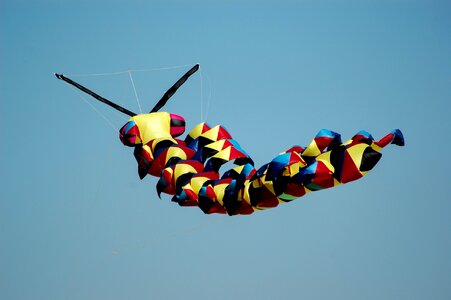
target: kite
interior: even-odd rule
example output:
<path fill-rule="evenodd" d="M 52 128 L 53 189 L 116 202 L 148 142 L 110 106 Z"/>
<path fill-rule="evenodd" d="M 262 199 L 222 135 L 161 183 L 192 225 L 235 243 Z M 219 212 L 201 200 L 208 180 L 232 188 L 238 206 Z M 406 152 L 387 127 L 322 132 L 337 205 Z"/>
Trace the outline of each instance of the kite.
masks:
<path fill-rule="evenodd" d="M 55 74 L 57 78 L 70 84 L 108 105 L 131 117 L 127 123 L 119 130 L 119 137 L 123 144 L 134 148 L 134 156 L 137 160 L 139 177 L 142 179 L 148 174 L 158 177 L 157 192 L 160 198 L 162 193 L 172 195 L 172 200 L 182 206 L 198 206 L 205 214 L 218 213 L 232 215 L 248 215 L 256 211 L 275 207 L 282 203 L 289 202 L 308 193 L 338 186 L 361 178 L 374 168 L 382 156 L 381 149 L 390 144 L 404 146 L 404 138 L 400 129 L 395 129 L 377 141 L 367 131 L 361 131 L 343 143 L 340 134 L 323 128 L 306 147 L 294 146 L 278 155 L 270 162 L 256 169 L 253 160 L 223 126 L 210 126 L 204 122 L 196 125 L 183 140 L 179 138 L 185 131 L 185 119 L 180 115 L 159 111 L 183 83 L 200 68 L 196 64 L 176 82 L 163 96 L 148 114 L 136 114 L 104 98 L 61 74 Z M 229 171 L 221 172 L 221 166 L 231 161 L 234 165 Z"/>

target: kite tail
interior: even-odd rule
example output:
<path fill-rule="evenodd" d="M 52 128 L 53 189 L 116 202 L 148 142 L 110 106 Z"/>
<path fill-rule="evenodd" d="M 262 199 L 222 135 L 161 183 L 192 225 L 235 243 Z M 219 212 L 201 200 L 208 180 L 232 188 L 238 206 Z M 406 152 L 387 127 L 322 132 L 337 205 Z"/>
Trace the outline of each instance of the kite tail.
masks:
<path fill-rule="evenodd" d="M 149 157 L 153 159 L 142 165 L 147 167 L 148 173 L 160 177 L 157 186 L 158 195 L 163 192 L 174 196 L 172 200 L 182 206 L 197 206 L 205 213 L 226 213 L 230 215 L 250 214 L 257 210 L 268 209 L 301 197 L 310 192 L 330 188 L 359 179 L 369 172 L 378 162 L 382 155 L 379 151 L 388 144 L 403 145 L 404 141 L 401 131 L 395 129 L 377 142 L 367 131 L 360 131 L 348 141 L 342 142 L 339 133 L 324 129 L 319 132 L 307 147 L 295 146 L 280 154 L 268 163 L 257 169 L 250 157 L 222 126 L 210 127 L 202 122 L 190 132 L 184 141 L 163 139 L 154 141 L 148 144 Z M 221 175 L 220 167 L 231 161 L 235 166 Z M 141 160 L 145 157 L 141 154 Z"/>
<path fill-rule="evenodd" d="M 384 137 L 375 143 L 378 146 L 382 148 L 389 144 L 395 144 L 393 145 L 403 146 L 405 145 L 405 141 L 402 133 L 399 129 L 395 129 Z"/>
<path fill-rule="evenodd" d="M 377 142 L 367 131 L 360 131 L 351 139 L 343 143 L 338 133 L 323 129 L 305 149 L 296 145 L 275 158 L 268 164 L 263 166 L 248 183 L 244 198 L 254 209 L 264 209 L 274 207 L 281 203 L 289 202 L 310 192 L 330 188 L 359 179 L 373 169 L 383 155 L 379 151 L 389 143 L 401 146 L 405 145 L 402 133 L 399 129 L 394 130 Z"/>

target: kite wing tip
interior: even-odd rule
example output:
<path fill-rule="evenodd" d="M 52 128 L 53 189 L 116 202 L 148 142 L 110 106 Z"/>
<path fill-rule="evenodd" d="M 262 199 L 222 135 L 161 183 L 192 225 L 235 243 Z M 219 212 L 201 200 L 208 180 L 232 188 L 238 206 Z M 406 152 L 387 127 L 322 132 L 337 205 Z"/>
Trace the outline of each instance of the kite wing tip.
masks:
<path fill-rule="evenodd" d="M 60 74 L 59 74 L 55 72 L 54 74 L 58 79 L 62 79 L 62 76 L 64 75 Z"/>

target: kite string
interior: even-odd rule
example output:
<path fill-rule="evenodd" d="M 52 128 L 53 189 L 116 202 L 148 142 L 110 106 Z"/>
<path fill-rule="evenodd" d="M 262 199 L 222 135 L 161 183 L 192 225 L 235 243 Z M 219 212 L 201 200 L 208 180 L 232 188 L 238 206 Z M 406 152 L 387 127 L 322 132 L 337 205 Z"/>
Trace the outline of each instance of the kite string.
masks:
<path fill-rule="evenodd" d="M 206 120 L 208 116 L 208 113 L 210 108 L 210 104 L 212 96 L 212 86 L 209 78 L 207 73 L 203 74 L 201 72 L 201 80 L 203 85 L 203 76 L 205 76 L 206 81 L 208 85 L 208 94 L 206 100 L 206 104 L 204 120 Z M 201 93 L 202 101 L 204 101 L 203 96 Z"/>
<path fill-rule="evenodd" d="M 200 84 L 200 110 L 201 122 L 205 122 L 205 120 L 203 114 L 203 83 L 202 68 L 199 68 Z"/>
<path fill-rule="evenodd" d="M 138 106 L 140 112 L 142 115 L 142 111 L 139 99 L 135 86 L 131 73 L 131 72 L 129 69 L 128 73 L 133 89 L 135 96 Z"/>
<path fill-rule="evenodd" d="M 193 65 L 191 64 L 185 64 L 181 65 L 166 67 L 155 68 L 139 69 L 130 69 L 121 71 L 98 73 L 71 74 L 69 74 L 66 76 L 79 77 L 109 76 L 116 75 L 127 74 L 131 82 L 134 93 L 138 106 L 140 113 L 142 113 L 142 109 L 141 107 L 139 98 L 133 78 L 131 72 L 149 72 L 154 71 L 169 70 L 188 67 Z M 200 67 L 200 116 L 201 122 L 205 122 L 207 118 L 211 99 L 212 95 L 211 84 L 209 78 L 203 73 Z M 88 101 L 77 92 L 77 94 L 95 110 L 104 119 L 110 124 L 112 123 L 103 115 Z M 208 82 L 209 90 L 205 105 L 204 88 L 204 74 Z"/>
<path fill-rule="evenodd" d="M 143 69 L 135 69 L 130 71 L 137 72 L 147 72 L 154 71 L 169 70 L 181 68 L 191 67 L 192 66 L 196 64 L 185 64 L 183 65 L 174 66 L 166 67 L 155 68 Z"/>
<path fill-rule="evenodd" d="M 182 68 L 194 65 L 192 64 L 184 64 L 186 65 L 182 65 L 167 67 L 154 68 L 142 69 L 131 69 L 123 71 L 118 71 L 106 73 L 94 73 L 74 74 L 67 74 L 67 76 L 78 77 L 100 76 L 118 75 L 133 72 L 146 72 L 155 71 L 168 70 Z"/>
<path fill-rule="evenodd" d="M 112 129 L 116 132 L 117 130 L 116 126 L 103 114 L 89 101 L 74 87 L 70 85 L 68 86 L 86 103 L 98 114 L 103 118 Z"/>

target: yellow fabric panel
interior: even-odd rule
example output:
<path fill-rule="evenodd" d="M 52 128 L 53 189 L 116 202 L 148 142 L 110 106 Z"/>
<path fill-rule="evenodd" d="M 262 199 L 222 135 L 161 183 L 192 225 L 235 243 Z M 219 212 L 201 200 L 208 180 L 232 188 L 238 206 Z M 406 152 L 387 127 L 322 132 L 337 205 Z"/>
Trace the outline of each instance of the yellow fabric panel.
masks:
<path fill-rule="evenodd" d="M 263 181 L 262 178 L 258 178 L 258 180 L 253 180 L 252 183 L 251 183 L 254 188 L 258 188 L 262 186 L 263 185 Z"/>
<path fill-rule="evenodd" d="M 165 168 L 163 171 L 163 175 L 164 174 L 163 176 L 166 176 L 166 174 L 169 174 L 172 178 L 174 175 L 174 170 L 172 168 L 168 167 L 169 168 Z"/>
<path fill-rule="evenodd" d="M 245 181 L 245 185 L 243 189 L 242 200 L 243 200 L 250 205 L 250 200 L 249 189 L 250 185 L 248 180 L 246 183 Z"/>
<path fill-rule="evenodd" d="M 372 149 L 376 151 L 381 152 L 382 148 L 374 143 L 372 143 L 371 146 Z"/>
<path fill-rule="evenodd" d="M 244 167 L 244 165 L 239 165 L 241 166 L 237 166 L 232 169 L 235 170 L 237 173 L 241 173 Z"/>
<path fill-rule="evenodd" d="M 293 152 L 292 155 L 296 155 L 299 159 L 300 161 L 298 162 L 300 166 L 300 167 L 304 167 L 308 165 L 307 164 L 299 153 Z"/>
<path fill-rule="evenodd" d="M 174 179 L 176 180 L 180 176 L 187 173 L 197 173 L 197 172 L 191 165 L 185 164 L 176 164 L 174 170 Z"/>
<path fill-rule="evenodd" d="M 304 165 L 299 162 L 294 164 L 293 163 L 290 167 L 290 170 L 291 176 L 298 174 L 300 169 L 305 166 L 306 165 Z"/>
<path fill-rule="evenodd" d="M 149 154 L 149 155 L 152 161 L 154 159 L 153 152 L 151 148 L 147 145 L 143 145 L 142 148 L 142 150 Z"/>
<path fill-rule="evenodd" d="M 175 157 L 182 158 L 180 159 L 186 160 L 187 158 L 186 154 L 181 148 L 177 147 L 170 147 L 168 150 L 168 151 L 165 162 L 166 164 L 171 158 Z"/>
<path fill-rule="evenodd" d="M 243 201 L 244 196 L 244 192 L 245 188 L 244 187 L 240 189 L 237 192 L 237 200 L 239 201 Z"/>
<path fill-rule="evenodd" d="M 186 190 L 190 190 L 193 191 L 196 196 L 196 201 L 198 197 L 198 191 L 196 191 L 190 183 L 190 182 L 186 184 L 181 188 L 186 191 Z"/>
<path fill-rule="evenodd" d="M 289 176 L 291 177 L 296 174 L 299 173 L 299 165 L 300 164 L 296 163 L 285 167 L 283 172 L 282 175 L 285 176 Z"/>
<path fill-rule="evenodd" d="M 223 205 L 223 199 L 225 191 L 225 190 L 228 186 L 228 183 L 224 183 L 216 185 L 213 188 L 216 196 L 216 200 L 222 207 Z"/>
<path fill-rule="evenodd" d="M 184 189 L 182 190 L 189 190 L 193 191 L 196 196 L 196 199 L 194 200 L 198 200 L 199 192 L 205 182 L 209 180 L 209 178 L 205 177 L 195 177 L 190 180 L 189 183 L 185 184 L 182 188 Z"/>
<path fill-rule="evenodd" d="M 219 125 L 218 125 L 214 127 L 202 134 L 202 136 L 211 140 L 216 141 L 218 136 L 218 134 L 220 127 Z"/>
<path fill-rule="evenodd" d="M 158 138 L 168 137 L 171 138 L 170 131 L 170 114 L 166 112 L 158 112 L 154 113 L 144 114 L 137 115 L 131 118 L 138 126 L 143 144 L 147 144 L 148 142 Z"/>
<path fill-rule="evenodd" d="M 190 180 L 190 184 L 193 190 L 198 194 L 198 193 L 202 187 L 204 183 L 210 179 L 206 177 L 195 177 Z"/>
<path fill-rule="evenodd" d="M 368 146 L 367 144 L 357 144 L 347 149 L 347 151 L 358 168 L 360 168 L 362 157 L 363 154 L 365 150 Z"/>
<path fill-rule="evenodd" d="M 193 191 L 195 191 L 196 195 L 199 192 L 202 186 L 208 179 L 209 178 L 201 177 L 194 177 L 196 178 L 192 178 L 189 182 L 189 186 L 190 185 Z"/>
<path fill-rule="evenodd" d="M 205 148 L 209 148 L 217 151 L 221 151 L 223 147 L 225 142 L 227 141 L 225 140 L 220 140 L 215 142 L 214 142 L 206 145 Z"/>
<path fill-rule="evenodd" d="M 228 147 L 220 151 L 213 156 L 214 158 L 218 158 L 229 161 L 228 160 L 230 159 L 231 147 L 231 146 Z"/>
<path fill-rule="evenodd" d="M 300 161 L 297 162 L 285 167 L 284 171 L 283 172 L 283 176 L 288 176 L 292 177 L 297 174 L 298 174 L 300 169 L 306 166 L 307 164 L 298 153 L 293 153 L 290 155 L 296 155 L 299 159 Z"/>
<path fill-rule="evenodd" d="M 341 145 L 348 145 L 352 143 L 354 141 L 351 139 L 349 140 L 348 140 L 342 143 Z"/>
<path fill-rule="evenodd" d="M 203 121 L 202 123 L 201 123 L 197 125 L 192 129 L 188 135 L 192 138 L 195 139 L 201 135 L 202 133 L 203 128 L 205 124 Z"/>
<path fill-rule="evenodd" d="M 315 159 L 318 161 L 319 161 L 323 162 L 332 173 L 336 172 L 334 167 L 331 163 L 330 154 L 331 156 L 331 151 L 328 151 L 320 155 Z"/>
<path fill-rule="evenodd" d="M 310 156 L 313 157 L 317 156 L 321 154 L 321 152 L 318 147 L 315 141 L 314 139 L 302 153 L 302 155 L 306 156 Z"/>
<path fill-rule="evenodd" d="M 275 194 L 275 192 L 273 186 L 273 182 L 271 181 L 264 181 L 263 184 L 274 196 Z"/>

